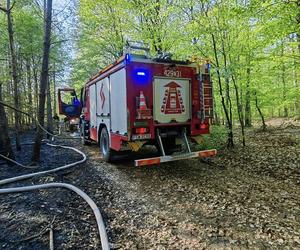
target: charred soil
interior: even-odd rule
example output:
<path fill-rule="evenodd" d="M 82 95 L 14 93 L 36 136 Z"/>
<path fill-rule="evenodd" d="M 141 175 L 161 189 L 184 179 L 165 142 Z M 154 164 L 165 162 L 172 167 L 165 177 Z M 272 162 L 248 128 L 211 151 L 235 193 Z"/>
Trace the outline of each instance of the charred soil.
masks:
<path fill-rule="evenodd" d="M 38 184 L 48 182 L 64 182 L 73 184 L 87 193 L 98 204 L 106 223 L 112 249 L 180 249 L 267 248 L 300 248 L 300 127 L 289 126 L 284 128 L 271 129 L 266 132 L 247 130 L 247 145 L 244 149 L 238 144 L 234 150 L 221 150 L 215 158 L 203 161 L 197 160 L 180 161 L 156 166 L 137 168 L 133 166 L 132 159 L 124 158 L 113 164 L 105 163 L 100 157 L 98 145 L 83 147 L 77 141 L 57 141 L 56 143 L 77 147 L 88 155 L 88 161 L 70 170 L 11 184 L 2 187 Z M 4 195 L 0 196 L 0 249 L 49 249 L 49 239 L 48 227 L 52 223 L 54 231 L 54 243 L 56 249 L 95 249 L 100 247 L 96 224 L 92 211 L 77 195 L 61 189 L 54 189 L 28 193 Z M 0 172 L 1 179 L 36 171 L 41 171 L 79 160 L 80 156 L 70 150 L 53 149 L 43 144 L 43 159 L 39 168 L 34 170 L 13 166 L 1 165 Z M 23 147 L 21 152 L 17 154 L 17 160 L 26 165 L 30 163 L 31 145 Z"/>

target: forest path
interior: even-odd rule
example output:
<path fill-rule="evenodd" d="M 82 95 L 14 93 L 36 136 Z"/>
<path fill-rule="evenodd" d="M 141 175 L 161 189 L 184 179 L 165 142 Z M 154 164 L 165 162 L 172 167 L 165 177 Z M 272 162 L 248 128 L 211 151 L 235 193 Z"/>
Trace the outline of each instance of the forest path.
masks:
<path fill-rule="evenodd" d="M 85 149 L 89 155 L 89 171 L 94 176 L 84 175 L 85 181 L 84 189 L 88 189 L 90 193 L 101 193 L 100 197 L 106 202 L 101 204 L 106 214 L 110 234 L 114 242 L 113 246 L 130 249 L 141 248 L 154 249 L 175 248 L 200 249 L 206 247 L 211 249 L 229 247 L 245 248 L 250 247 L 280 247 L 287 246 L 296 248 L 300 246 L 300 171 L 299 146 L 289 134 L 284 136 L 272 132 L 253 137 L 249 136 L 248 147 L 243 150 L 225 151 L 221 152 L 207 164 L 197 160 L 180 161 L 156 166 L 137 168 L 133 166 L 133 161 L 124 159 L 112 164 L 104 163 L 100 157 L 98 148 L 95 144 Z M 300 130 L 296 128 L 289 128 L 294 136 L 299 135 Z M 99 183 L 98 187 L 90 183 Z"/>
<path fill-rule="evenodd" d="M 197 159 L 187 160 L 140 168 L 134 167 L 132 158 L 124 158 L 112 164 L 106 163 L 101 159 L 98 146 L 94 144 L 83 148 L 77 140 L 64 142 L 77 147 L 88 155 L 87 163 L 70 170 L 52 175 L 25 181 L 21 184 L 38 184 L 48 182 L 64 182 L 73 184 L 85 191 L 98 205 L 105 219 L 112 248 L 129 249 L 222 249 L 226 247 L 233 248 L 281 248 L 285 246 L 292 248 L 300 248 L 300 153 L 299 140 L 300 130 L 297 126 L 284 129 L 252 133 L 251 129 L 247 133 L 247 147 L 243 149 L 238 147 L 230 151 L 226 150 L 220 151 L 216 157 L 205 163 Z M 96 224 L 89 208 L 80 198 L 66 191 L 55 192 L 46 190 L 39 192 L 1 196 L 0 211 L 0 249 L 16 249 L 22 247 L 33 249 L 48 249 L 48 236 L 44 235 L 19 243 L 11 243 L 37 233 L 54 219 L 54 240 L 56 249 L 96 249 L 99 245 Z M 66 151 L 56 152 L 44 150 L 49 162 L 74 161 L 78 156 Z M 14 172 L 18 172 L 25 171 L 16 168 Z"/>

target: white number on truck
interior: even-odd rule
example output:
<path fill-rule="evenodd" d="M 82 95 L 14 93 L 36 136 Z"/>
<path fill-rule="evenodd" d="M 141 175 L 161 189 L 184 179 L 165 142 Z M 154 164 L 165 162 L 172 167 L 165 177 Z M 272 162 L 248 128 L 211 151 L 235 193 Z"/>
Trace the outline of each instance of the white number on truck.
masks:
<path fill-rule="evenodd" d="M 181 71 L 170 69 L 165 69 L 164 74 L 166 76 L 171 77 L 175 77 L 180 78 L 181 76 Z"/>

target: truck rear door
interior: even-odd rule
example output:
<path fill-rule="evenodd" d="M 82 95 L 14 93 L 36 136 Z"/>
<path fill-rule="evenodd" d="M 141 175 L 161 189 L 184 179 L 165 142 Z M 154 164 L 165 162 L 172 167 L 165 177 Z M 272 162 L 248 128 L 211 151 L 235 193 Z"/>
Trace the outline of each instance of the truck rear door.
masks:
<path fill-rule="evenodd" d="M 190 92 L 191 84 L 189 79 L 173 78 L 155 77 L 153 87 L 154 85 L 154 119 L 159 123 L 169 123 L 173 122 L 182 123 L 187 122 L 191 117 Z"/>

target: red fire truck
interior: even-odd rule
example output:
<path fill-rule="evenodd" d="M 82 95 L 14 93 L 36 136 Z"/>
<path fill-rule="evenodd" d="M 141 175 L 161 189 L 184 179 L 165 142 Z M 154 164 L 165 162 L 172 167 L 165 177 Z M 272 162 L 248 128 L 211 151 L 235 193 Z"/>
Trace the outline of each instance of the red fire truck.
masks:
<path fill-rule="evenodd" d="M 151 144 L 157 146 L 161 153 L 159 157 L 135 160 L 135 166 L 150 165 L 170 161 L 199 157 L 208 157 L 216 154 L 216 150 L 209 150 L 192 152 L 190 148 L 190 141 L 200 142 L 201 135 L 208 134 L 213 112 L 213 96 L 208 63 L 201 65 L 187 61 L 176 61 L 165 55 L 152 58 L 142 55 L 126 53 L 115 62 L 102 70 L 86 82 L 81 91 L 80 104 L 82 108 L 81 117 L 81 131 L 83 142 L 88 143 L 94 141 L 99 143 L 101 152 L 105 161 L 112 161 L 117 151 L 139 151 L 142 146 Z M 60 99 L 58 105 L 62 108 Z M 64 110 L 68 108 L 64 105 Z"/>

